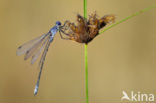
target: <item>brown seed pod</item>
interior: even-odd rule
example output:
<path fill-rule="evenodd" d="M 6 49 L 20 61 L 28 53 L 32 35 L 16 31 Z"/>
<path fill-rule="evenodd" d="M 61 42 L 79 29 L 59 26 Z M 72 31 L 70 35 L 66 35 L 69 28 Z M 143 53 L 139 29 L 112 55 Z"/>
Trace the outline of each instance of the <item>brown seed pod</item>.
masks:
<path fill-rule="evenodd" d="M 80 43 L 84 43 L 87 44 L 92 40 L 99 34 L 99 30 L 105 26 L 110 23 L 115 22 L 115 16 L 113 15 L 106 15 L 101 18 L 98 18 L 96 12 L 89 15 L 88 21 L 87 19 L 86 19 L 82 16 L 78 14 L 77 17 L 77 25 L 74 25 L 76 24 L 69 22 L 71 21 L 66 21 L 65 23 L 65 27 L 66 28 L 62 29 L 62 32 L 66 35 L 67 35 L 69 40 L 73 40 Z"/>

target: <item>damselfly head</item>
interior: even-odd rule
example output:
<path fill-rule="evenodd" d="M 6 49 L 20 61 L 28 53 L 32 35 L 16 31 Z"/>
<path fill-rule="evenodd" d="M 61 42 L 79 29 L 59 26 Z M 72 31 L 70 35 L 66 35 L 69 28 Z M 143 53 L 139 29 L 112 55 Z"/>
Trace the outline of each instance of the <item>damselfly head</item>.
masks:
<path fill-rule="evenodd" d="M 61 22 L 60 21 L 56 21 L 56 25 L 61 26 Z"/>

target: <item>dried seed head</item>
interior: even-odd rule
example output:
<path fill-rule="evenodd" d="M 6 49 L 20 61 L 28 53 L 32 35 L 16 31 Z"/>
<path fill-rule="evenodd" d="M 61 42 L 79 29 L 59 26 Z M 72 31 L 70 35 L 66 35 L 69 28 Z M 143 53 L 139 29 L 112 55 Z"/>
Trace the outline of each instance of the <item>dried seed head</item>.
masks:
<path fill-rule="evenodd" d="M 99 19 L 97 16 L 96 12 L 95 12 L 90 15 L 89 16 L 88 20 L 86 19 L 82 16 L 78 14 L 77 17 L 77 25 L 74 24 L 76 23 L 71 23 L 69 20 L 66 26 L 68 27 L 68 30 L 64 30 L 64 34 L 65 34 L 70 38 L 68 39 L 73 40 L 80 43 L 86 43 L 86 44 L 90 42 L 92 40 L 99 34 L 99 30 L 105 26 L 110 23 L 114 23 L 115 21 L 115 15 L 107 15 Z"/>

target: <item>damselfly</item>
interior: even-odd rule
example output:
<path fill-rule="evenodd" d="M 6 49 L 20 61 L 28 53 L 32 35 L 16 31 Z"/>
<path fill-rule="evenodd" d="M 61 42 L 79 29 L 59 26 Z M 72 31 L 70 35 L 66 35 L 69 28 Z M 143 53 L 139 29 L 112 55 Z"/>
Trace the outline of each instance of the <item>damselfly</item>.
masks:
<path fill-rule="evenodd" d="M 26 60 L 31 57 L 32 57 L 31 62 L 32 65 L 37 59 L 40 55 L 42 53 L 41 60 L 40 58 L 39 64 L 39 68 L 40 70 L 37 81 L 34 91 L 34 95 L 36 95 L 38 92 L 39 84 L 42 71 L 45 59 L 48 49 L 54 38 L 55 35 L 59 30 L 60 34 L 60 35 L 62 39 L 67 39 L 62 37 L 64 36 L 61 35 L 61 32 L 63 32 L 66 22 L 65 22 L 63 26 L 61 26 L 61 22 L 57 21 L 54 27 L 51 28 L 48 33 L 42 35 L 30 41 L 29 41 L 22 45 L 18 47 L 17 52 L 16 51 L 17 55 L 20 55 L 25 54 L 24 60 Z M 43 53 L 41 52 L 43 51 Z"/>

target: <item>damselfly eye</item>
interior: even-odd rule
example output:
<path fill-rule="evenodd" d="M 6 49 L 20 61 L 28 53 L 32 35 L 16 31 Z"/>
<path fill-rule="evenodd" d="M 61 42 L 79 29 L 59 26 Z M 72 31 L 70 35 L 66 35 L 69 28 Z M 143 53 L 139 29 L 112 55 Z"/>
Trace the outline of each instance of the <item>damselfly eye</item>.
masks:
<path fill-rule="evenodd" d="M 62 22 L 58 21 L 57 20 L 56 25 L 61 25 L 61 23 Z"/>

